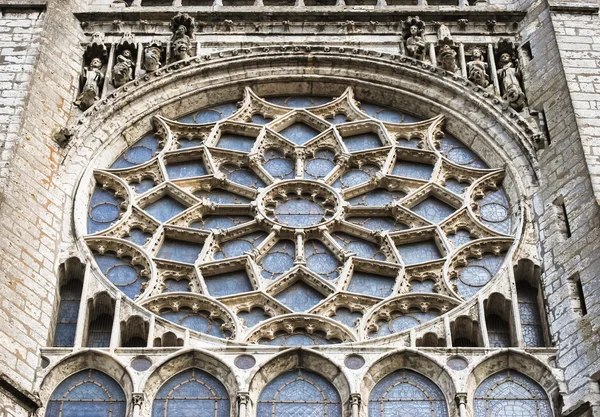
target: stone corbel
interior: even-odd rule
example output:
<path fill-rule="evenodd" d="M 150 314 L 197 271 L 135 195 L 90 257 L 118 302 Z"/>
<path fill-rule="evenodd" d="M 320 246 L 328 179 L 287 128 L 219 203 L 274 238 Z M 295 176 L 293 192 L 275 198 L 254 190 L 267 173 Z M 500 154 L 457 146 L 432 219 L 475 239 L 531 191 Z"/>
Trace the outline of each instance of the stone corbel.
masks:
<path fill-rule="evenodd" d="M 467 399 L 467 393 L 457 393 L 455 399 L 457 405 L 459 409 L 459 417 L 467 417 L 466 407 Z"/>
<path fill-rule="evenodd" d="M 352 393 L 350 397 L 351 406 L 352 410 L 352 417 L 359 417 L 359 411 L 360 405 L 362 401 L 360 393 Z"/>
<path fill-rule="evenodd" d="M 238 417 L 247 417 L 247 409 L 250 399 L 249 392 L 238 392 L 237 396 L 237 400 L 239 409 Z"/>
<path fill-rule="evenodd" d="M 132 395 L 133 411 L 132 417 L 139 417 L 140 415 L 140 410 L 143 403 L 145 399 L 145 397 L 144 393 L 133 393 Z"/>

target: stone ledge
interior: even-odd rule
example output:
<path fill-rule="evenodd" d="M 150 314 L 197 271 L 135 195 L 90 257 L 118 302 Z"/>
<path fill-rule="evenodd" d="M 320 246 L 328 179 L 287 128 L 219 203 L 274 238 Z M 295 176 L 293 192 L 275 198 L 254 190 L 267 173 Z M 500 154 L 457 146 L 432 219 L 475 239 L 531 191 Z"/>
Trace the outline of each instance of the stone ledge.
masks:
<path fill-rule="evenodd" d="M 47 1 L 41 0 L 0 0 L 0 8 L 26 8 L 45 9 L 47 5 Z"/>
<path fill-rule="evenodd" d="M 598 1 L 575 2 L 561 1 L 549 1 L 549 8 L 551 12 L 557 12 L 577 14 L 596 14 L 599 12 L 600 8 Z"/>
<path fill-rule="evenodd" d="M 12 397 L 19 403 L 30 411 L 33 412 L 38 409 L 42 405 L 38 397 L 28 391 L 24 389 L 17 383 L 4 373 L 0 373 L 0 389 L 4 390 L 6 393 Z"/>

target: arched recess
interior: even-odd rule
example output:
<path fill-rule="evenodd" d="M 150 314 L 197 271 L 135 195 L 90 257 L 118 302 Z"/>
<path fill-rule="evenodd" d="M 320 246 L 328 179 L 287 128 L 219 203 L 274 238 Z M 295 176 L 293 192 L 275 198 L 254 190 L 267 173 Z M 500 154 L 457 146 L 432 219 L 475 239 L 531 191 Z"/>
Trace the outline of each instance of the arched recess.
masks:
<path fill-rule="evenodd" d="M 130 415 L 132 407 L 132 394 L 134 391 L 133 381 L 131 376 L 125 367 L 112 356 L 101 351 L 93 350 L 85 350 L 68 356 L 59 362 L 47 369 L 47 373 L 40 381 L 38 389 L 40 399 L 44 405 L 43 415 L 45 408 L 52 394 L 61 382 L 70 376 L 80 371 L 88 369 L 94 369 L 100 371 L 118 383 L 125 393 L 127 415 Z"/>
<path fill-rule="evenodd" d="M 139 391 L 145 393 L 146 399 L 142 405 L 141 411 L 140 415 L 145 415 L 150 416 L 152 413 L 152 404 L 156 395 L 163 384 L 181 372 L 189 369 L 196 368 L 206 372 L 219 380 L 225 388 L 229 396 L 229 401 L 231 409 L 231 416 L 237 416 L 236 397 L 239 388 L 234 371 L 226 364 L 212 354 L 205 351 L 195 349 L 179 351 L 156 366 L 146 379 L 141 381 Z"/>
<path fill-rule="evenodd" d="M 337 391 L 341 399 L 342 409 L 342 415 L 346 415 L 348 409 L 351 390 L 347 377 L 339 366 L 333 363 L 328 359 L 313 351 L 301 348 L 296 348 L 287 350 L 274 357 L 253 373 L 249 379 L 249 385 L 250 401 L 248 415 L 255 415 L 259 397 L 265 387 L 276 377 L 288 371 L 298 369 L 304 369 L 315 373 L 323 377 L 331 383 Z"/>
<path fill-rule="evenodd" d="M 467 405 L 471 410 L 472 415 L 474 415 L 472 410 L 474 401 L 475 393 L 480 384 L 489 377 L 499 372 L 509 370 L 515 370 L 536 382 L 545 391 L 552 406 L 553 410 L 559 410 L 560 393 L 561 389 L 557 380 L 548 366 L 535 357 L 526 353 L 512 349 L 508 349 L 487 355 L 483 360 L 474 366 L 467 379 L 464 391 L 468 393 L 468 398 Z"/>
<path fill-rule="evenodd" d="M 399 350 L 385 355 L 376 362 L 372 364 L 365 374 L 360 389 L 361 396 L 363 400 L 361 404 L 361 415 L 368 415 L 368 401 L 371 392 L 378 382 L 387 376 L 399 370 L 406 369 L 416 372 L 427 378 L 435 383 L 443 393 L 448 407 L 448 416 L 457 415 L 458 411 L 456 407 L 455 398 L 457 390 L 455 382 L 447 371 L 438 363 L 424 354 L 415 350 Z"/>

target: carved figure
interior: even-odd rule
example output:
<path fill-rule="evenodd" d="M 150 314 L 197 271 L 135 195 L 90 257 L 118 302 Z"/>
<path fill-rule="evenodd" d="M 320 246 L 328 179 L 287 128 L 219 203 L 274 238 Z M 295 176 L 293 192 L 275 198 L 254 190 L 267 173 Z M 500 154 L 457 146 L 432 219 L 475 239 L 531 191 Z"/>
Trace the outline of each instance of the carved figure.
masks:
<path fill-rule="evenodd" d="M 456 56 L 457 54 L 455 50 L 447 44 L 444 44 L 440 49 L 438 56 L 438 64 L 444 69 L 453 73 L 458 72 L 458 67 L 456 63 Z"/>
<path fill-rule="evenodd" d="M 519 111 L 523 108 L 525 100 L 525 96 L 520 86 L 518 69 L 513 64 L 512 59 L 509 53 L 505 52 L 501 54 L 499 61 L 499 68 L 497 71 L 498 76 L 501 81 L 503 97 L 515 110 Z"/>
<path fill-rule="evenodd" d="M 186 59 L 190 57 L 189 52 L 191 48 L 191 41 L 190 37 L 186 33 L 187 29 L 184 25 L 180 25 L 177 29 L 172 38 L 171 42 L 173 54 L 173 61 L 177 61 Z"/>
<path fill-rule="evenodd" d="M 145 48 L 144 53 L 143 68 L 147 71 L 152 72 L 158 70 L 162 65 L 161 61 L 162 51 L 162 47 L 160 42 L 154 40 Z"/>
<path fill-rule="evenodd" d="M 117 62 L 113 68 L 112 82 L 115 87 L 119 87 L 123 85 L 132 80 L 133 76 L 133 69 L 132 52 L 128 49 L 124 49 L 117 57 Z"/>
<path fill-rule="evenodd" d="M 407 55 L 418 59 L 422 58 L 425 48 L 425 43 L 421 35 L 422 31 L 415 25 L 410 25 L 410 37 L 406 41 Z"/>
<path fill-rule="evenodd" d="M 478 85 L 484 88 L 488 87 L 490 83 L 489 81 L 489 77 L 487 73 L 488 64 L 483 61 L 483 51 L 479 48 L 475 47 L 472 51 L 471 56 L 471 61 L 467 62 L 467 76 L 469 80 Z"/>
<path fill-rule="evenodd" d="M 442 23 L 440 23 L 437 33 L 438 41 L 450 41 L 452 40 L 452 36 L 448 27 Z"/>
<path fill-rule="evenodd" d="M 99 98 L 101 87 L 104 79 L 103 64 L 100 58 L 93 58 L 84 70 L 82 77 L 84 84 L 82 90 L 75 103 L 78 106 L 83 110 L 85 110 L 92 106 Z"/>

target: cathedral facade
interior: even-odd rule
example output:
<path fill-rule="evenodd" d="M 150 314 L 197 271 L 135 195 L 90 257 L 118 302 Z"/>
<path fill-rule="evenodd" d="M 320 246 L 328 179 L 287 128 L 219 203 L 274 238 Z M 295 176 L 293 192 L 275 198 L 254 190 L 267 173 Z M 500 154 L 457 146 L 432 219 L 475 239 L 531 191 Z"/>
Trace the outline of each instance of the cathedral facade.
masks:
<path fill-rule="evenodd" d="M 600 416 L 600 124 L 600 21 L 598 1 L 514 0 L 1 0 L 0 15 L 0 416 L 5 417 L 231 417 L 583 417 Z"/>

